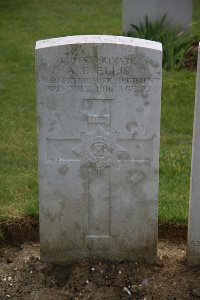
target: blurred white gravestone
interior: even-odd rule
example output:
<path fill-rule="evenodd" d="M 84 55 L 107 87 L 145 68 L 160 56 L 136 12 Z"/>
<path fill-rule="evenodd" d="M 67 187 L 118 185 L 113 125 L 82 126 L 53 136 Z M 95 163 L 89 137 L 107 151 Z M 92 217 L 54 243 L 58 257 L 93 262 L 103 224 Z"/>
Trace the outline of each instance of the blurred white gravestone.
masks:
<path fill-rule="evenodd" d="M 154 21 L 161 19 L 163 15 L 167 14 L 167 18 L 172 26 L 179 26 L 184 29 L 188 30 L 188 29 L 192 22 L 192 0 L 123 0 L 123 32 L 127 34 L 132 29 L 131 24 L 138 25 L 142 22 L 143 23 L 146 15 L 148 16 L 149 20 Z"/>
<path fill-rule="evenodd" d="M 187 256 L 188 263 L 191 265 L 200 265 L 200 48 L 199 46 L 198 55 L 197 75 L 196 82 L 195 113 L 194 117 L 193 136 L 192 162 L 191 174 L 190 191 L 189 217 L 188 235 Z"/>
<path fill-rule="evenodd" d="M 41 41 L 36 43 L 37 98 L 39 119 L 40 224 L 41 257 L 42 261 L 65 262 L 85 257 L 99 257 L 119 260 L 128 259 L 155 262 L 157 251 L 157 209 L 159 165 L 160 115 L 161 89 L 162 53 L 161 44 L 149 41 L 111 36 L 74 36 Z"/>

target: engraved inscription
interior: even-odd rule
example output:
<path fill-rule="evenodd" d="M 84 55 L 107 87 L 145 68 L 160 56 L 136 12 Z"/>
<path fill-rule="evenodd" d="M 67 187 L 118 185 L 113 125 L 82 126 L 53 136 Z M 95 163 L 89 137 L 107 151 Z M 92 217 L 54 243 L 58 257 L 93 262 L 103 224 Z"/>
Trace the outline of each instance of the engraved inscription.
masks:
<path fill-rule="evenodd" d="M 91 114 L 98 115 L 106 115 L 110 114 L 111 108 L 111 101 L 114 99 L 100 99 L 96 98 L 98 99 L 83 99 L 82 102 L 82 109 L 83 113 L 84 111 Z"/>
<path fill-rule="evenodd" d="M 80 258 L 94 257 L 111 258 L 121 261 L 127 259 L 153 262 L 156 258 L 156 237 L 155 230 L 157 223 L 156 212 L 159 163 L 159 134 L 161 74 L 162 69 L 161 56 L 161 46 L 153 42 L 139 41 L 123 37 L 85 36 L 78 37 L 74 36 L 38 42 L 36 48 L 38 113 L 40 118 L 40 160 L 41 214 L 43 223 L 41 229 L 41 246 L 43 259 L 63 263 Z M 59 215 L 55 220 L 51 220 L 45 215 L 51 212 L 58 211 Z M 65 205 L 61 212 L 59 207 L 60 203 Z M 45 233 L 51 230 L 51 234 Z"/>
<path fill-rule="evenodd" d="M 87 123 L 90 124 L 101 124 L 110 125 L 111 123 L 111 100 L 113 99 L 100 99 L 96 98 L 98 99 L 83 99 L 82 102 L 82 113 L 85 118 L 84 117 L 85 121 L 87 117 Z"/>
<path fill-rule="evenodd" d="M 124 77 L 120 78 L 116 77 L 108 78 L 98 77 L 90 78 L 84 77 L 78 78 L 80 77 L 73 77 L 67 78 L 55 78 L 56 85 L 51 84 L 52 78 L 48 80 L 42 79 L 48 83 L 48 89 L 52 92 L 60 92 L 65 89 L 65 84 L 70 84 L 70 91 L 72 92 L 91 93 L 89 92 L 101 94 L 105 92 L 108 93 L 113 93 L 114 91 L 121 92 L 134 93 L 138 95 L 146 95 L 151 89 L 154 80 L 159 79 L 157 78 L 133 77 Z"/>
<path fill-rule="evenodd" d="M 81 144 L 73 148 L 74 152 L 81 156 L 83 165 L 89 167 L 94 167 L 97 172 L 101 172 L 107 167 L 119 167 L 119 162 L 117 158 L 124 150 L 121 146 L 117 144 L 118 137 L 118 133 L 107 132 L 99 125 L 94 131 L 85 133 L 81 133 Z"/>
<path fill-rule="evenodd" d="M 70 53 L 65 52 L 65 56 L 58 58 L 55 65 L 62 71 L 62 75 L 58 76 L 51 74 L 49 78 L 43 76 L 39 79 L 47 83 L 47 88 L 52 92 L 61 93 L 66 90 L 71 93 L 81 93 L 85 94 L 90 93 L 95 93 L 100 95 L 105 93 L 110 94 L 114 92 L 123 93 L 132 93 L 138 96 L 146 97 L 151 91 L 152 86 L 156 80 L 160 80 L 160 70 L 158 69 L 158 65 L 155 61 L 151 60 L 141 51 L 136 50 L 128 57 L 104 57 L 99 55 L 84 56 L 82 52 L 78 53 L 72 58 Z"/>
<path fill-rule="evenodd" d="M 88 123 L 94 124 L 97 123 L 110 124 L 110 114 L 102 115 L 88 114 Z"/>

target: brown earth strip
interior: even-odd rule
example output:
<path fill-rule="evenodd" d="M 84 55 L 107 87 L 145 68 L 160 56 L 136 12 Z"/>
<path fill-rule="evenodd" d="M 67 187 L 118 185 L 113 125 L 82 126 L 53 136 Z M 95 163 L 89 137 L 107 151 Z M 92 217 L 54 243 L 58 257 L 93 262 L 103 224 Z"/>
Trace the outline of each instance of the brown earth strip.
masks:
<path fill-rule="evenodd" d="M 26 243 L 17 247 L 5 246 L 0 248 L 0 300 L 10 299 L 31 300 L 76 300 L 80 299 L 87 300 L 118 300 L 122 299 L 127 300 L 135 299 L 146 300 L 191 300 L 200 299 L 200 268 L 192 268 L 186 265 L 186 245 L 185 241 L 173 241 L 161 240 L 158 245 L 159 258 L 156 264 L 150 265 L 127 261 L 119 262 L 96 259 L 90 260 L 82 260 L 66 266 L 60 266 L 47 263 L 41 262 L 39 256 L 39 243 Z"/>
<path fill-rule="evenodd" d="M 39 242 L 39 220 L 37 219 L 25 218 L 10 221 L 0 222 L 0 245 L 7 244 L 13 246 L 21 244 L 25 242 L 29 242 L 30 241 L 35 242 Z M 159 239 L 164 239 L 173 241 L 174 240 L 186 240 L 187 236 L 187 225 L 182 225 L 163 223 L 159 223 Z"/>
<path fill-rule="evenodd" d="M 22 219 L 0 222 L 0 245 L 4 244 L 8 244 L 13 246 L 21 244 L 28 241 L 37 242 L 39 241 L 39 221 L 36 219 L 26 218 L 22 218 Z"/>
<path fill-rule="evenodd" d="M 132 299 L 151 300 L 190 300 L 200 299 L 200 267 L 191 267 L 186 264 L 186 239 L 187 227 L 173 224 L 159 224 L 158 262 L 151 265 L 127 261 L 120 262 L 97 259 L 89 260 L 82 260 L 66 266 L 60 266 L 48 263 L 44 263 L 40 261 L 39 232 L 38 220 L 24 218 L 20 220 L 3 222 L 0 223 L 0 229 L 4 236 L 1 240 L 2 244 L 0 248 L 0 300 L 12 299 L 31 300 L 55 300 L 53 299 L 66 300 L 88 299 L 95 300 L 116 300 L 121 299 L 128 300 Z"/>

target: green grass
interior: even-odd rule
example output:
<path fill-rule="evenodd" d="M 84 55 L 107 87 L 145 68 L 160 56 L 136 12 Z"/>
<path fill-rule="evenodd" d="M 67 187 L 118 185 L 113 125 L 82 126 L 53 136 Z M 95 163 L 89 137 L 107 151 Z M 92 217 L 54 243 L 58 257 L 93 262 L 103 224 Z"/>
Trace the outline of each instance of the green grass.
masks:
<path fill-rule="evenodd" d="M 161 139 L 160 162 L 160 173 L 159 208 L 159 218 L 163 221 L 182 223 L 187 223 L 190 176 L 191 154 L 192 131 L 193 119 L 195 84 L 195 75 L 193 72 L 185 71 L 170 73 L 164 71 L 163 78 L 162 117 L 161 128 Z"/>
<path fill-rule="evenodd" d="M 37 143 L 34 66 L 34 48 L 36 40 L 69 35 L 84 34 L 109 34 L 122 35 L 121 10 L 121 0 L 35 0 L 0 0 L 0 7 L 0 125 L 0 220 L 18 218 L 24 216 L 38 216 L 37 163 Z M 164 72 L 163 77 L 162 119 L 161 134 L 160 188 L 159 203 L 159 218 L 163 221 L 186 223 L 187 221 L 191 149 L 195 79 L 195 72 L 182 71 L 180 72 L 168 73 Z M 200 1 L 194 0 L 194 21 L 198 20 L 193 30 L 200 38 Z"/>
<path fill-rule="evenodd" d="M 200 13 L 200 1 L 198 0 L 193 0 L 193 17 L 192 28 L 193 34 L 199 37 L 200 35 L 200 17 L 199 19 Z"/>

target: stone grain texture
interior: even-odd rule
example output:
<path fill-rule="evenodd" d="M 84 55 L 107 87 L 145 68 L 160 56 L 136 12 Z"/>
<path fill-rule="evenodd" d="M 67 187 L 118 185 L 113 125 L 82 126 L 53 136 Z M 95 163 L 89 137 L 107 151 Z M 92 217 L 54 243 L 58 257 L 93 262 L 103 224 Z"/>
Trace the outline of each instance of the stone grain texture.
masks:
<path fill-rule="evenodd" d="M 151 262 L 155 261 L 157 253 L 157 215 L 159 160 L 161 85 L 162 57 L 162 49 L 160 44 L 155 42 L 115 36 L 74 36 L 36 42 L 37 95 L 39 138 L 39 179 L 41 259 L 44 261 L 66 263 L 81 258 L 103 258 L 117 260 L 130 259 Z"/>
<path fill-rule="evenodd" d="M 185 30 L 189 30 L 192 22 L 192 0 L 147 0 L 149 1 L 143 0 L 123 0 L 123 32 L 127 34 L 132 28 L 130 24 L 138 25 L 145 20 L 145 16 L 149 16 L 148 17 L 150 21 L 155 21 L 161 19 L 167 13 L 167 18 L 171 25 L 176 27 L 179 26 Z"/>
<path fill-rule="evenodd" d="M 200 265 L 200 186 L 199 182 L 200 176 L 200 47 L 198 53 L 198 60 L 197 71 L 196 86 L 195 109 L 193 131 L 193 138 L 192 161 L 191 176 L 190 191 L 190 197 L 189 214 L 188 237 L 187 258 L 189 265 Z"/>

